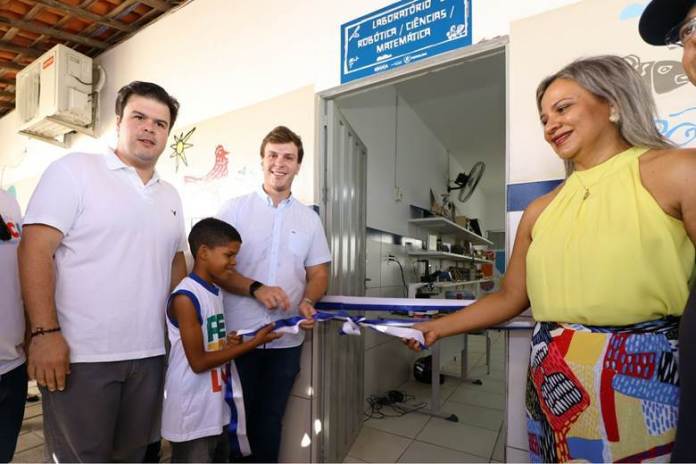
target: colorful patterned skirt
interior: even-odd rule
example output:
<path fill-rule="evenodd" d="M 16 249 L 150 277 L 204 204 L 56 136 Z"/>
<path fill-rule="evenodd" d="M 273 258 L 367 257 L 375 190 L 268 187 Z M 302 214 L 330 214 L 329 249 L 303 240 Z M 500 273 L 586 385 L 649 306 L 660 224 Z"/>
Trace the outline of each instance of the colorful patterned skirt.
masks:
<path fill-rule="evenodd" d="M 542 322 L 536 324 L 532 337 L 532 347 L 526 392 L 526 401 L 530 458 L 532 462 L 562 462 L 576 460 L 595 462 L 669 461 L 677 423 L 679 390 L 678 367 L 678 332 L 679 318 L 670 318 L 621 327 L 600 327 Z"/>

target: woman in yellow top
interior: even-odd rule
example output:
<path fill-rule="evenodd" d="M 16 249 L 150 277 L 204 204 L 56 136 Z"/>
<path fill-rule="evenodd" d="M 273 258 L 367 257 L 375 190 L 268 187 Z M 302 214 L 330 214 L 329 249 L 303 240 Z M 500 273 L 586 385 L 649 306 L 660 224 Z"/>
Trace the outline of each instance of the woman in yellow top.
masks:
<path fill-rule="evenodd" d="M 522 215 L 508 269 L 499 291 L 452 315 L 414 326 L 423 331 L 427 346 L 442 337 L 483 329 L 515 317 L 530 306 L 535 320 L 526 394 L 530 455 L 532 462 L 582 460 L 595 462 L 668 459 L 674 439 L 678 400 L 677 350 L 678 322 L 686 302 L 694 268 L 696 233 L 696 150 L 677 150 L 655 129 L 655 102 L 636 71 L 618 56 L 599 56 L 576 61 L 541 82 L 537 91 L 537 104 L 545 139 L 565 162 L 569 177 L 554 190 L 534 200 Z M 416 341 L 407 341 L 416 350 Z"/>

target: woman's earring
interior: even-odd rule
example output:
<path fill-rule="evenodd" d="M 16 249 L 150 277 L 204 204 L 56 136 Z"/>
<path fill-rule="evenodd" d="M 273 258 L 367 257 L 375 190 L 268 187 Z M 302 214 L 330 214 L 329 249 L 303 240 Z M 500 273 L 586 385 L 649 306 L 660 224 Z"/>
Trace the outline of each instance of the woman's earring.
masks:
<path fill-rule="evenodd" d="M 613 109 L 612 109 L 609 117 L 609 121 L 615 124 L 619 123 L 620 117 L 617 111 Z"/>

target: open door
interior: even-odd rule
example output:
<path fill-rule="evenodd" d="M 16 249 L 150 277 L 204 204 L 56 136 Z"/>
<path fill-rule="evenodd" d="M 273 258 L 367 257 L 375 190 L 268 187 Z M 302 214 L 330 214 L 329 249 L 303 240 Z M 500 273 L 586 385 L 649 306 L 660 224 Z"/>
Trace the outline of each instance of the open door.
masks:
<path fill-rule="evenodd" d="M 323 152 L 320 157 L 322 177 L 323 218 L 332 255 L 329 293 L 335 295 L 365 296 L 367 149 L 333 102 L 325 99 L 322 103 L 323 127 L 321 145 Z M 342 462 L 361 429 L 362 420 L 364 383 L 364 337 L 339 336 L 337 322 L 321 326 L 317 357 L 319 361 L 318 417 L 323 424 L 318 460 L 322 462 Z"/>

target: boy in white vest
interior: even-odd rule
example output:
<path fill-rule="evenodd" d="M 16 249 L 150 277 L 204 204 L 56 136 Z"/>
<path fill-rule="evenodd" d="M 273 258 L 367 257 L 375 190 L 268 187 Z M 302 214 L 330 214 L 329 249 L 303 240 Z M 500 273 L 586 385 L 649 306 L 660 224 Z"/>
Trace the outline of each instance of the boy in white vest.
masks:
<path fill-rule="evenodd" d="M 188 238 L 191 252 L 195 259 L 193 270 L 172 292 L 166 311 L 168 335 L 171 345 L 165 383 L 162 423 L 162 436 L 172 443 L 172 462 L 226 462 L 232 445 L 232 454 L 246 455 L 250 454 L 246 431 L 243 397 L 238 374 L 233 359 L 263 344 L 278 338 L 280 334 L 272 332 L 272 323 L 263 328 L 252 338 L 244 342 L 238 336 L 226 334 L 221 291 L 215 284 L 225 278 L 228 273 L 234 270 L 242 239 L 237 230 L 226 222 L 207 217 L 193 226 Z M 228 424 L 236 430 L 230 430 L 229 439 L 226 432 Z"/>

